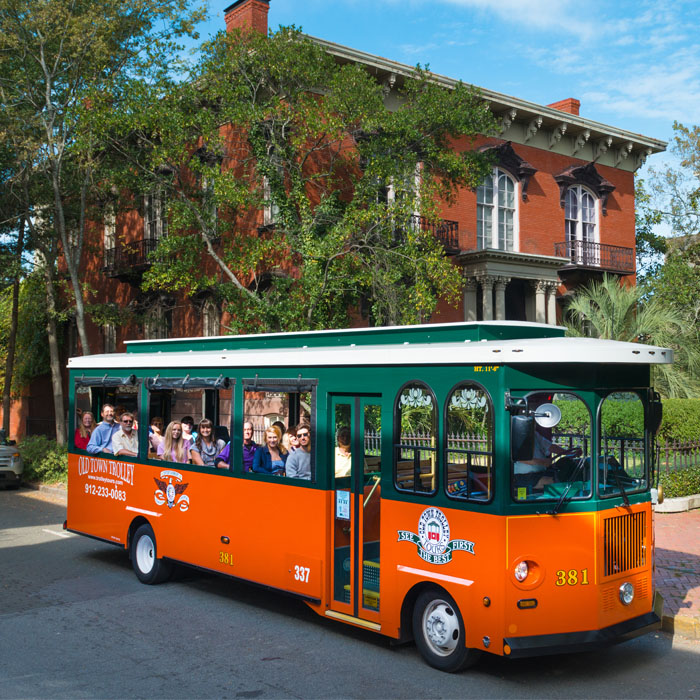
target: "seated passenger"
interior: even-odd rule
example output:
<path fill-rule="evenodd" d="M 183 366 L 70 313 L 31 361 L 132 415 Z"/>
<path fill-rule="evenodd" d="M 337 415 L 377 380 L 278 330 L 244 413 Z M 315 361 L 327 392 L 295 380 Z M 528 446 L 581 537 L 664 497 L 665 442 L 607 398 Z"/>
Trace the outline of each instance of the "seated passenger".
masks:
<path fill-rule="evenodd" d="M 265 437 L 265 445 L 261 446 L 255 451 L 252 468 L 252 472 L 280 475 L 284 475 L 288 454 L 281 442 L 281 432 L 277 426 L 273 425 L 266 430 Z"/>
<path fill-rule="evenodd" d="M 158 447 L 162 444 L 164 439 L 163 432 L 163 419 L 159 416 L 154 416 L 151 420 L 149 427 L 149 434 L 148 438 L 149 442 L 149 452 L 157 453 Z"/>
<path fill-rule="evenodd" d="M 213 437 L 213 423 L 208 419 L 202 419 L 198 425 L 197 430 L 197 436 L 190 448 L 190 454 L 193 464 L 201 466 L 214 467 L 219 465 L 215 463 L 217 457 L 226 446 L 223 440 L 215 441 Z M 222 464 L 222 469 L 228 465 Z"/>
<path fill-rule="evenodd" d="M 194 419 L 190 416 L 186 416 L 181 419 L 182 429 L 182 435 L 183 439 L 189 446 L 191 448 L 198 434 L 193 430 L 194 426 Z"/>
<path fill-rule="evenodd" d="M 113 436 L 112 441 L 113 452 L 115 456 L 127 456 L 134 457 L 138 456 L 138 436 L 137 432 L 134 428 L 135 420 L 133 414 L 125 410 L 121 415 L 120 421 L 121 427 Z"/>
<path fill-rule="evenodd" d="M 296 427 L 293 426 L 287 429 L 282 438 L 282 443 L 288 451 L 290 453 L 294 451 L 299 448 L 299 443 L 298 439 L 296 435 Z"/>
<path fill-rule="evenodd" d="M 299 448 L 292 453 L 287 461 L 286 470 L 286 476 L 291 477 L 311 480 L 311 458 L 310 427 L 308 423 L 300 423 L 297 427 L 297 436 L 299 440 Z"/>
<path fill-rule="evenodd" d="M 172 421 L 166 428 L 165 434 L 163 442 L 157 449 L 157 455 L 166 461 L 182 463 L 188 463 L 190 458 L 189 451 L 189 445 L 182 439 L 182 424 L 178 421 Z"/>
<path fill-rule="evenodd" d="M 106 453 L 113 453 L 112 437 L 120 428 L 119 424 L 116 424 L 114 418 L 114 407 L 110 404 L 104 404 L 101 411 L 101 415 L 103 420 L 100 424 L 96 426 L 91 435 L 86 450 L 91 453 L 96 454 L 101 452 Z"/>
<path fill-rule="evenodd" d="M 349 427 L 342 427 L 338 430 L 336 439 L 337 445 L 335 452 L 335 477 L 338 478 L 350 476 L 351 472 L 351 435 Z"/>
<path fill-rule="evenodd" d="M 94 415 L 89 411 L 84 411 L 80 417 L 79 424 L 74 433 L 74 446 L 78 449 L 87 449 L 87 446 L 92 433 L 96 426 Z"/>

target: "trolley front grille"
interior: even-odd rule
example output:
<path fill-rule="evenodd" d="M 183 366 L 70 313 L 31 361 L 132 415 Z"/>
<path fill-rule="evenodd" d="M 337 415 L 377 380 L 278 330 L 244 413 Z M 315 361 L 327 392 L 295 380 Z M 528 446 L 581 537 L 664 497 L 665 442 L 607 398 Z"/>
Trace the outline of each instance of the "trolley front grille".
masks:
<path fill-rule="evenodd" d="M 604 520 L 604 575 L 609 576 L 619 574 L 645 565 L 647 547 L 646 536 L 646 513 L 645 511 L 608 518 Z"/>

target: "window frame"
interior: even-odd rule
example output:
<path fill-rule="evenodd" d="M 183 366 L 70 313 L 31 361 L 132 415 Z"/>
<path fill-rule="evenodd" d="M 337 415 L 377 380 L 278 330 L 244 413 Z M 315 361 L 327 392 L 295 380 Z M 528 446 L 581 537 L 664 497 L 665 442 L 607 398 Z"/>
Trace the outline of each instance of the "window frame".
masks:
<path fill-rule="evenodd" d="M 417 496 L 433 498 L 439 493 L 441 479 L 440 475 L 441 465 L 441 450 L 439 446 L 440 426 L 440 413 L 435 393 L 428 383 L 422 380 L 413 379 L 404 383 L 398 390 L 395 396 L 392 417 L 393 424 L 392 439 L 392 476 L 393 486 L 397 492 Z M 422 388 L 431 396 L 433 404 L 433 433 L 435 440 L 435 448 L 417 448 L 413 446 L 406 446 L 407 449 L 419 450 L 423 449 L 434 452 L 435 458 L 435 485 L 433 489 L 424 491 L 415 489 L 415 470 L 414 475 L 413 487 L 409 489 L 399 485 L 397 468 L 399 461 L 405 461 L 399 459 L 399 453 L 402 448 L 400 441 L 401 433 L 401 423 L 399 409 L 400 398 L 405 390 L 410 387 Z"/>
<path fill-rule="evenodd" d="M 486 191 L 485 180 L 476 189 L 476 224 L 477 250 L 497 250 L 507 252 L 519 252 L 519 218 L 520 214 L 519 201 L 520 182 L 509 172 L 500 166 L 495 166 L 487 177 L 491 179 L 491 202 L 480 201 L 480 193 Z M 508 237 L 505 231 L 503 237 L 503 248 L 501 244 L 501 211 L 512 212 L 512 237 L 510 248 L 508 244 Z M 500 183 L 503 178 L 512 185 L 512 193 L 504 193 L 512 195 L 513 207 L 501 206 L 500 201 Z M 488 244 L 486 240 L 486 221 L 484 217 L 480 217 L 480 212 L 487 208 L 491 213 L 491 220 L 489 224 Z"/>
<path fill-rule="evenodd" d="M 617 393 L 635 394 L 641 403 L 643 414 L 643 450 L 645 486 L 632 490 L 625 489 L 625 495 L 636 495 L 648 492 L 652 486 L 651 479 L 651 447 L 652 443 L 651 436 L 648 426 L 648 403 L 644 398 L 645 389 L 637 388 L 617 388 L 606 392 L 601 398 L 597 408 L 596 423 L 597 432 L 596 451 L 597 463 L 600 455 L 604 454 L 602 440 L 603 436 L 602 421 L 602 414 L 603 406 L 608 397 Z M 601 499 L 624 498 L 621 491 L 605 494 L 601 490 L 602 481 L 600 477 L 600 471 L 601 465 L 596 464 L 596 496 Z"/>
<path fill-rule="evenodd" d="M 483 384 L 472 380 L 462 380 L 454 385 L 449 391 L 445 400 L 443 412 L 443 472 L 442 487 L 445 494 L 449 499 L 461 503 L 472 503 L 482 505 L 487 505 L 493 502 L 496 490 L 495 447 L 495 423 L 494 404 L 490 393 Z M 451 398 L 459 389 L 468 387 L 480 390 L 485 394 L 490 413 L 490 460 L 491 460 L 489 477 L 491 481 L 491 485 L 489 498 L 485 500 L 459 496 L 448 493 L 448 452 L 453 451 L 448 449 L 448 419 L 449 405 Z"/>

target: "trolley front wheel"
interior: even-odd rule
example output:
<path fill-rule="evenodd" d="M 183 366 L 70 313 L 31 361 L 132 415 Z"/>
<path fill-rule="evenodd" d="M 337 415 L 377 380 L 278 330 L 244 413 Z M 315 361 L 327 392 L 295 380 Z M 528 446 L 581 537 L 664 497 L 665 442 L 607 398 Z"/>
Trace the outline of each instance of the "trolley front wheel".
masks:
<path fill-rule="evenodd" d="M 416 600 L 413 615 L 413 632 L 417 647 L 427 663 L 435 668 L 447 672 L 457 672 L 475 663 L 479 652 L 465 647 L 465 629 L 461 615 L 453 599 L 444 591 L 437 589 L 430 589 L 422 592 Z"/>
<path fill-rule="evenodd" d="M 147 524 L 143 524 L 135 531 L 131 547 L 131 560 L 136 575 L 141 582 L 147 584 L 155 584 L 160 583 L 168 579 L 172 572 L 172 563 L 157 557 L 156 539 L 152 527 Z"/>

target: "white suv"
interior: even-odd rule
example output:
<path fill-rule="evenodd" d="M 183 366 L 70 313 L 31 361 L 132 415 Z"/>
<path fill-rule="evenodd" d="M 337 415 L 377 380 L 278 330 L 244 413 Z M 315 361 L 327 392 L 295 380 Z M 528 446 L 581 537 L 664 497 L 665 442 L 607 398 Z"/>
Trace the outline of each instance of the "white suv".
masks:
<path fill-rule="evenodd" d="M 20 484 L 23 467 L 22 459 L 19 450 L 15 444 L 4 444 L 0 443 L 0 485 L 4 485 L 9 488 L 18 488 Z"/>

